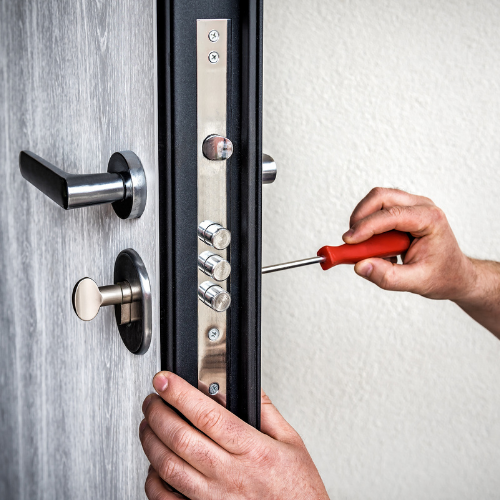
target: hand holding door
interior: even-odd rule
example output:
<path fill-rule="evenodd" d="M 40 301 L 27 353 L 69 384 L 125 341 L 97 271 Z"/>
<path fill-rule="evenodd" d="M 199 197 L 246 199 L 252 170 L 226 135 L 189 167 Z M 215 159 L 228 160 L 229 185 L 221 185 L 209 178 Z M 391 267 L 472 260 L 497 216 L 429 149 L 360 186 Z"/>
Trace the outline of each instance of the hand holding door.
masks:
<path fill-rule="evenodd" d="M 145 173 L 139 158 L 131 151 L 125 151 L 114 153 L 111 157 L 108 164 L 108 173 L 90 174 L 82 174 L 78 175 L 66 173 L 30 151 L 21 151 L 19 159 L 21 174 L 27 180 L 60 206 L 67 210 L 101 204 L 112 203 L 116 214 L 123 219 L 139 218 L 144 211 L 147 197 L 147 189 Z"/>

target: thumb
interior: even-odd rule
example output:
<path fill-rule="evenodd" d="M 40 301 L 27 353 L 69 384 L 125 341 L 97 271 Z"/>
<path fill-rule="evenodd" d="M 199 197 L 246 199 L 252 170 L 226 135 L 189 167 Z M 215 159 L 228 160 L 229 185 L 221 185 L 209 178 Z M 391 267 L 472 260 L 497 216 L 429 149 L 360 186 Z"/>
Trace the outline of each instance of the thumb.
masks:
<path fill-rule="evenodd" d="M 288 423 L 272 403 L 270 399 L 261 388 L 261 431 L 276 440 L 292 444 L 302 443 L 301 439 L 294 429 Z"/>
<path fill-rule="evenodd" d="M 355 272 L 360 276 L 372 282 L 384 290 L 399 291 L 414 291 L 420 281 L 419 273 L 415 267 L 415 264 L 403 265 L 394 264 L 383 259 L 377 258 L 362 260 L 356 264 L 354 268 Z"/>

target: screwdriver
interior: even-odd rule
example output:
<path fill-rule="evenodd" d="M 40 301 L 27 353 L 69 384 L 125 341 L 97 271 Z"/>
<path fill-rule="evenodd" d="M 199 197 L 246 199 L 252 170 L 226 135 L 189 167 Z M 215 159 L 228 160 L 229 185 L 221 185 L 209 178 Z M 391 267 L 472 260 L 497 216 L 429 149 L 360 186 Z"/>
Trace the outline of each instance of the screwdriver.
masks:
<path fill-rule="evenodd" d="M 407 250 L 411 243 L 411 237 L 406 233 L 394 230 L 384 233 L 375 235 L 362 243 L 354 244 L 346 244 L 338 246 L 324 246 L 317 253 L 316 257 L 265 267 L 262 268 L 262 274 L 266 274 L 283 270 L 315 264 L 319 263 L 324 271 L 340 264 L 354 264 L 362 260 L 369 258 L 384 258 L 393 257 L 399 255 Z"/>

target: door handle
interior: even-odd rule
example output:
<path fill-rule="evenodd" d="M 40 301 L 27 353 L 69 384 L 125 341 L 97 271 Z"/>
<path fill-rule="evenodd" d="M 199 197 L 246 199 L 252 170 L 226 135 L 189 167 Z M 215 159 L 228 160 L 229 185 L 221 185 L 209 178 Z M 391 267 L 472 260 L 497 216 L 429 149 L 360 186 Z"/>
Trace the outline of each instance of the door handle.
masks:
<path fill-rule="evenodd" d="M 111 203 L 116 214 L 123 219 L 131 219 L 140 217 L 144 211 L 147 197 L 147 187 L 145 173 L 139 158 L 131 151 L 116 152 L 111 157 L 108 164 L 108 173 L 88 174 L 71 174 L 63 171 L 30 151 L 21 151 L 19 161 L 21 174 L 24 178 L 61 207 L 67 210 L 95 205 Z"/>

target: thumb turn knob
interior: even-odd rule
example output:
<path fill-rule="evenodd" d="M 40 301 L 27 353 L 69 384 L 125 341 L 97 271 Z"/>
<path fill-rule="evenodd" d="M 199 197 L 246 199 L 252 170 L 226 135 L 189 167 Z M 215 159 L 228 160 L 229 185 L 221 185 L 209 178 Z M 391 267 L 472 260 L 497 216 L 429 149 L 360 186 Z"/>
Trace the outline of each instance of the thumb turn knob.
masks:
<path fill-rule="evenodd" d="M 102 306 L 117 305 L 121 305 L 121 312 L 119 324 L 124 325 L 140 319 L 140 309 L 138 306 L 141 299 L 141 289 L 133 290 L 131 285 L 126 281 L 118 283 L 114 285 L 98 287 L 96 283 L 91 279 L 87 277 L 79 281 L 74 288 L 73 299 L 73 306 L 76 313 L 79 318 L 84 321 L 89 321 L 95 318 Z"/>
<path fill-rule="evenodd" d="M 151 341 L 152 331 L 152 310 L 151 289 L 148 274 L 141 258 L 133 249 L 126 249 L 119 254 L 115 262 L 114 275 L 115 284 L 106 286 L 99 286 L 91 279 L 87 277 L 78 281 L 73 290 L 72 300 L 74 311 L 81 320 L 90 321 L 96 317 L 101 307 L 113 305 L 117 324 L 120 335 L 126 347 L 134 354 L 144 354 L 148 349 Z"/>

